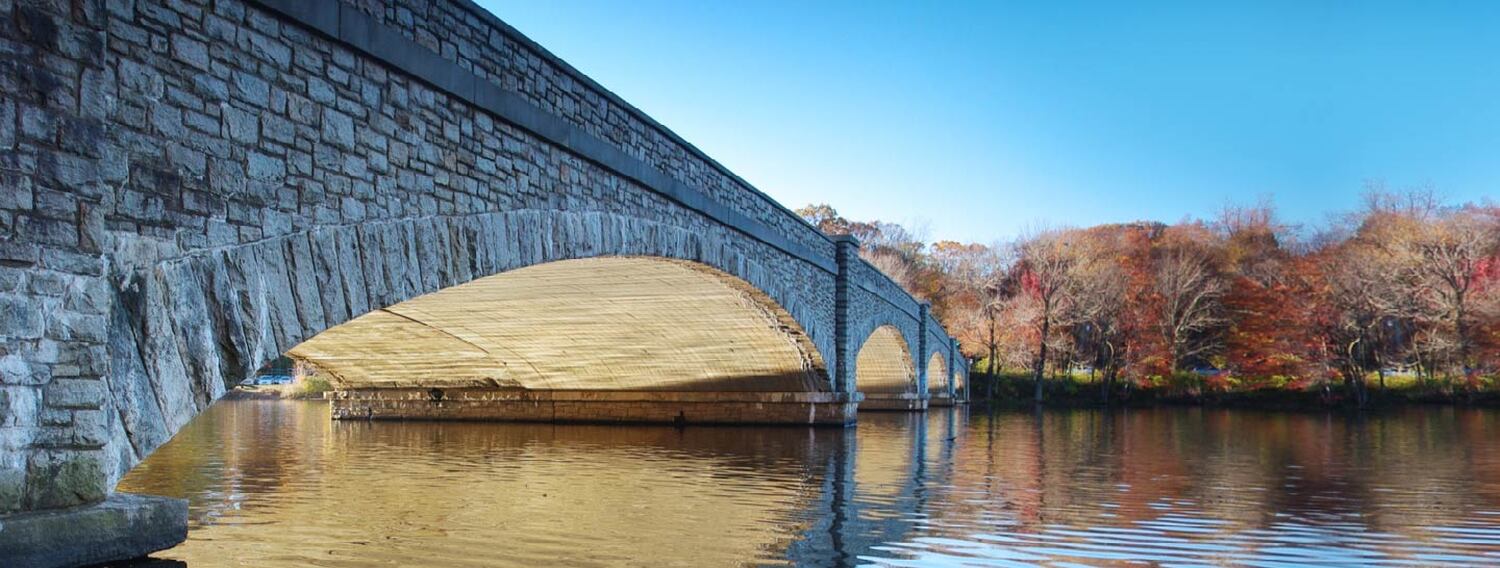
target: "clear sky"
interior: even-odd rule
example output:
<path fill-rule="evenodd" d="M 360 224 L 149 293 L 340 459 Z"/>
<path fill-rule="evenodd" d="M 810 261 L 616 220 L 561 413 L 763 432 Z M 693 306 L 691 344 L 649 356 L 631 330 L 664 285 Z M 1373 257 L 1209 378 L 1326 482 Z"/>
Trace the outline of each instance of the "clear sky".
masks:
<path fill-rule="evenodd" d="M 1028 227 L 1211 216 L 1227 203 L 1251 203 L 1270 195 L 1290 222 L 1319 223 L 1331 212 L 1356 208 L 1366 180 L 1381 180 L 1391 187 L 1430 185 L 1453 202 L 1500 196 L 1500 2 L 1231 1 L 1154 3 L 1090 2 L 555 0 L 480 0 L 480 4 L 673 130 L 788 207 L 827 201 L 847 217 L 925 225 L 930 238 L 987 242 L 1008 238 Z"/>

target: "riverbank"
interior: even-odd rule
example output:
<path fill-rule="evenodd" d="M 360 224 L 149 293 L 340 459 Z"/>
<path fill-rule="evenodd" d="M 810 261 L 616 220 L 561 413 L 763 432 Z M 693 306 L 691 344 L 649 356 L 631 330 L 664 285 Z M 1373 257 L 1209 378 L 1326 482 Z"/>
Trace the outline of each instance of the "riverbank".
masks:
<path fill-rule="evenodd" d="M 1191 406 L 1273 410 L 1313 410 L 1351 408 L 1381 408 L 1414 405 L 1438 405 L 1500 407 L 1500 390 L 1492 379 L 1482 379 L 1471 385 L 1452 383 L 1425 384 L 1414 381 L 1393 381 L 1383 388 L 1375 384 L 1369 385 L 1363 406 L 1341 383 L 1302 388 L 1226 388 L 1205 384 L 1166 384 L 1155 386 L 1116 384 L 1106 399 L 1101 383 L 1078 378 L 1064 377 L 1044 380 L 1043 405 L 1054 407 L 1118 407 Z M 1002 374 L 994 377 L 991 392 L 990 378 L 980 373 L 973 373 L 970 394 L 974 408 L 1017 408 L 1034 406 L 1034 384 L 1031 377 L 1017 374 Z"/>

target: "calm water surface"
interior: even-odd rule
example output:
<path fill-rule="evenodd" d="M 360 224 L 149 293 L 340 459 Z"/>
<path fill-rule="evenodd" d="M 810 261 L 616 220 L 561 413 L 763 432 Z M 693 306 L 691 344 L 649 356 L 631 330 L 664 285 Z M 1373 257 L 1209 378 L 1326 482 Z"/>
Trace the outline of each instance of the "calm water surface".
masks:
<path fill-rule="evenodd" d="M 158 556 L 193 566 L 569 566 L 886 565 L 896 566 L 1251 565 L 1500 565 L 1500 411 L 1423 408 L 1365 417 L 1187 409 L 981 414 L 938 408 L 925 415 L 863 413 L 855 429 L 625 427 L 560 425 L 332 422 L 325 405 L 315 402 L 227 401 L 217 404 L 127 476 L 119 490 L 189 498 L 191 525 L 188 542 Z"/>

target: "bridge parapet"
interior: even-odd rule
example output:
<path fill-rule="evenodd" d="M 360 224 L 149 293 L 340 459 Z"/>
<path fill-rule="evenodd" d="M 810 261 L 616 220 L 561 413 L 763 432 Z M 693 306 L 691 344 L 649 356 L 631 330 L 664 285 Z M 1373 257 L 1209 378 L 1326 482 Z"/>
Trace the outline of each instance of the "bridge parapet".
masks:
<path fill-rule="evenodd" d="M 353 27 L 355 11 L 371 18 L 368 24 L 393 31 L 414 44 L 472 74 L 472 81 L 486 82 L 516 95 L 548 115 L 558 117 L 636 159 L 704 193 L 713 200 L 755 220 L 827 258 L 833 257 L 833 245 L 820 231 L 685 140 L 471 0 L 431 0 L 420 2 L 388 0 L 339 0 L 335 2 L 307 2 L 303 0 L 262 0 L 265 5 L 290 13 L 317 11 L 303 19 L 310 21 L 340 19 L 339 27 Z"/>

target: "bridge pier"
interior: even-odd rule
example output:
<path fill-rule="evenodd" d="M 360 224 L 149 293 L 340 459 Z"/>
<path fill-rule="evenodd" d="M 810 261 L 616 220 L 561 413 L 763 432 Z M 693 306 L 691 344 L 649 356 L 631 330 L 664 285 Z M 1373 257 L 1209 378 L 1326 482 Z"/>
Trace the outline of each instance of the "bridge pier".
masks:
<path fill-rule="evenodd" d="M 767 424 L 841 426 L 853 424 L 860 395 L 856 393 L 811 392 L 685 392 L 661 391 L 546 390 L 470 388 L 456 389 L 386 388 L 336 391 L 330 399 L 333 418 L 347 420 L 451 420 L 596 423 L 743 424 Z"/>

